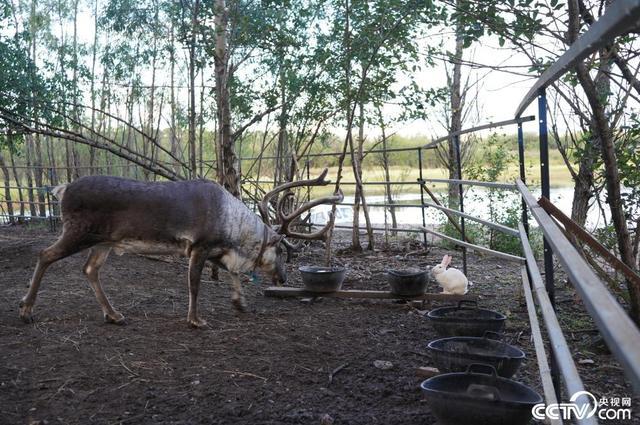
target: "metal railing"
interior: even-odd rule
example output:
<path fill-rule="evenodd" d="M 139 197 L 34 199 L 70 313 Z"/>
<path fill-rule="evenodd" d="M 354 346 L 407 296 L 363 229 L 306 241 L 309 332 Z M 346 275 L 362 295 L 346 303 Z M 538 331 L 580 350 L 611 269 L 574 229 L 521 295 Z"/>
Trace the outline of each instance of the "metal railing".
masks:
<path fill-rule="evenodd" d="M 549 198 L 550 186 L 546 94 L 545 89 L 583 59 L 600 47 L 612 42 L 615 37 L 635 29 L 640 18 L 640 0 L 618 0 L 610 5 L 604 15 L 540 76 L 519 105 L 514 119 L 485 124 L 452 133 L 419 147 L 370 150 L 366 153 L 382 153 L 416 152 L 418 161 L 418 174 L 413 181 L 364 181 L 362 185 L 417 185 L 420 189 L 420 203 L 405 204 L 385 202 L 368 205 L 389 208 L 420 208 L 422 212 L 422 228 L 373 227 L 373 230 L 418 233 L 423 235 L 426 245 L 428 232 L 463 247 L 465 273 L 467 248 L 525 264 L 521 273 L 528 313 L 545 399 L 550 404 L 562 399 L 560 390 L 563 384 L 571 395 L 583 391 L 584 387 L 555 311 L 553 255 L 555 255 L 584 303 L 585 308 L 590 315 L 636 391 L 640 391 L 640 332 L 621 306 L 548 214 L 540 207 L 527 186 L 524 159 L 525 152 L 522 125 L 536 118 L 520 116 L 537 97 L 542 196 Z M 515 184 L 464 180 L 460 163 L 460 135 L 506 125 L 517 125 L 520 178 Z M 522 218 L 517 230 L 483 220 L 464 212 L 464 195 L 462 187 L 472 185 L 518 191 L 522 200 Z M 519 238 L 523 249 L 523 257 L 493 251 L 468 242 L 465 230 L 465 219 L 472 220 Z M 456 156 L 457 179 L 424 179 L 423 151 L 435 149 L 446 140 L 452 140 Z M 446 214 L 460 217 L 460 240 L 426 228 L 426 208 L 434 208 Z M 440 183 L 453 184 L 459 187 L 459 211 L 424 200 L 425 193 L 432 195 L 426 183 Z M 544 281 L 529 242 L 529 214 L 531 214 L 544 235 Z M 539 308 L 550 344 L 550 366 L 548 361 L 537 312 Z M 310 158 L 336 157 L 342 152 L 304 154 L 308 174 Z M 55 201 L 49 197 L 44 203 L 48 208 L 46 219 L 55 218 Z M 240 161 L 281 159 L 273 156 L 241 157 Z M 47 190 L 47 187 L 21 186 L 16 189 L 27 191 Z M 35 200 L 5 201 L 14 204 L 43 204 Z M 577 419 L 578 424 L 596 424 L 597 418 Z M 273 181 L 260 180 L 260 175 L 251 184 L 273 184 Z M 336 228 L 353 229 L 353 226 L 337 224 Z M 582 405 L 589 401 L 582 397 L 576 401 Z M 0 209 L 0 217 L 6 217 L 5 209 Z M 343 185 L 355 185 L 355 182 L 342 182 Z M 563 423 L 558 420 L 551 420 L 552 424 Z M 89 169 L 89 167 L 73 167 L 77 169 Z M 30 217 L 23 214 L 12 217 Z M 350 206 L 354 203 L 343 203 Z"/>

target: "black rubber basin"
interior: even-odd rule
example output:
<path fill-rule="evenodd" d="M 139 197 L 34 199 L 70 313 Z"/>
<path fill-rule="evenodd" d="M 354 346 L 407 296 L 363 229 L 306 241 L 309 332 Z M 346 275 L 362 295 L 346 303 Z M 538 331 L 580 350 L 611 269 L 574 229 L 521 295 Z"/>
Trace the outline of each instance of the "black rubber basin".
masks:
<path fill-rule="evenodd" d="M 516 373 L 526 356 L 524 352 L 518 348 L 498 340 L 482 337 L 451 337 L 431 341 L 427 348 L 436 367 L 443 372 L 465 372 L 470 365 L 478 363 L 491 365 L 496 370 L 498 375 L 509 379 Z"/>
<path fill-rule="evenodd" d="M 486 331 L 491 331 L 497 333 L 501 333 L 504 328 L 506 317 L 500 313 L 490 310 L 478 308 L 474 301 L 460 301 L 457 306 L 447 306 L 434 309 L 429 312 L 426 316 L 438 334 L 443 337 L 456 336 L 469 336 L 482 337 Z M 466 307 L 465 304 L 472 304 Z"/>
<path fill-rule="evenodd" d="M 392 294 L 405 297 L 413 297 L 422 295 L 426 292 L 427 278 L 427 271 L 422 271 L 415 269 L 408 269 L 404 270 L 387 270 L 388 281 L 390 285 Z"/>
<path fill-rule="evenodd" d="M 432 412 L 441 425 L 524 425 L 529 423 L 532 417 L 531 411 L 533 406 L 542 402 L 542 397 L 536 392 L 527 386 L 512 380 L 496 376 L 494 369 L 489 374 L 478 372 L 479 365 L 474 365 L 469 372 L 444 374 L 436 376 L 422 382 L 421 389 Z M 484 369 L 489 367 L 482 365 Z"/>
<path fill-rule="evenodd" d="M 298 268 L 301 273 L 305 289 L 311 292 L 324 293 L 333 292 L 340 289 L 344 280 L 346 273 L 346 268 L 336 266 L 332 267 L 308 266 L 302 266 Z"/>

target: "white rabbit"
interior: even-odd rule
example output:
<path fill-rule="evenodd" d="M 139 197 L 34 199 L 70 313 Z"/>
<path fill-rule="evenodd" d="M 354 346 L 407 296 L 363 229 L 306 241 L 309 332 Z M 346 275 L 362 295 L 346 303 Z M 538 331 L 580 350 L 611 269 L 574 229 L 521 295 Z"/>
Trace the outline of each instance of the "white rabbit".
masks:
<path fill-rule="evenodd" d="M 432 268 L 432 274 L 443 289 L 443 294 L 452 294 L 463 295 L 468 292 L 468 287 L 473 285 L 460 270 L 453 268 L 447 269 L 452 260 L 451 255 L 445 255 L 441 263 Z"/>

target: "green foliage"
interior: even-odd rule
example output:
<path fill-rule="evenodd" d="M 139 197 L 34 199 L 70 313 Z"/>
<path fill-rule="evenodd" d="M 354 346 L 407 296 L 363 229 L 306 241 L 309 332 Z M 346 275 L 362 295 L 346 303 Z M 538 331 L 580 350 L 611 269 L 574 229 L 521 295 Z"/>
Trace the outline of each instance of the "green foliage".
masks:
<path fill-rule="evenodd" d="M 43 105 L 58 103 L 63 101 L 58 77 L 48 78 L 34 63 L 25 47 L 28 38 L 26 33 L 16 33 L 13 37 L 5 36 L 0 37 L 0 101 L 0 134 L 4 135 L 0 140 L 0 145 L 14 145 L 21 141 L 23 131 L 17 123 L 26 120 L 33 126 L 32 119 L 45 119 L 54 124 L 60 124 L 60 118 L 53 107 L 43 107 Z"/>
<path fill-rule="evenodd" d="M 516 159 L 506 140 L 493 133 L 482 147 L 482 153 L 474 157 L 465 171 L 465 176 L 472 180 L 487 181 L 501 181 L 505 179 L 510 166 Z M 488 219 L 492 222 L 515 228 L 520 220 L 520 202 L 505 190 L 494 188 L 487 188 L 485 193 L 475 195 L 477 202 L 482 198 L 488 199 L 489 215 Z M 481 239 L 491 249 L 519 255 L 521 251 L 519 239 L 513 236 L 505 234 L 495 228 L 486 228 L 482 235 Z"/>
<path fill-rule="evenodd" d="M 543 22 L 542 17 L 547 13 L 552 13 L 565 6 L 558 2 L 554 5 L 528 0 L 510 0 L 503 2 L 499 2 L 488 0 L 479 0 L 477 1 L 461 1 L 457 3 L 455 11 L 448 16 L 452 24 L 460 23 L 462 27 L 461 31 L 465 47 L 469 47 L 474 42 L 486 35 L 498 35 L 500 46 L 504 45 L 507 39 L 531 40 L 543 29 Z"/>

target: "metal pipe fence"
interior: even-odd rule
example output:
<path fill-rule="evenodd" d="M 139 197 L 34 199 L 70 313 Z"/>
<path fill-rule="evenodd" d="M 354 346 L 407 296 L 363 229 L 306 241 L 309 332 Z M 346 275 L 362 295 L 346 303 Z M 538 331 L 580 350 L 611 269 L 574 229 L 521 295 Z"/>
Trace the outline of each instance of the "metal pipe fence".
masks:
<path fill-rule="evenodd" d="M 509 260 L 527 263 L 521 274 L 530 322 L 535 325 L 532 330 L 545 395 L 547 402 L 560 401 L 562 385 L 571 393 L 583 392 L 584 386 L 572 357 L 555 310 L 554 289 L 553 256 L 557 258 L 584 302 L 585 307 L 636 390 L 640 392 L 640 332 L 589 265 L 571 244 L 552 219 L 538 204 L 525 183 L 523 123 L 531 121 L 536 117 L 520 117 L 525 108 L 538 97 L 538 121 L 542 190 L 543 196 L 549 197 L 550 183 L 548 156 L 547 110 L 545 89 L 582 59 L 599 47 L 612 41 L 613 37 L 634 29 L 640 16 L 640 0 L 619 0 L 612 3 L 604 15 L 555 63 L 536 82 L 518 108 L 515 119 L 485 124 L 453 133 L 422 146 L 406 148 L 372 149 L 366 152 L 366 161 L 378 153 L 413 153 L 418 166 L 416 175 L 411 180 L 363 180 L 363 186 L 385 186 L 385 199 L 394 199 L 393 194 L 388 192 L 392 186 L 418 186 L 420 203 L 402 204 L 396 195 L 394 202 L 374 202 L 368 206 L 384 208 L 395 213 L 405 208 L 420 208 L 422 226 L 402 227 L 397 225 L 381 227 L 373 224 L 372 230 L 382 232 L 403 232 L 423 235 L 425 246 L 429 233 L 463 247 L 465 270 L 467 249 L 472 249 Z M 20 165 L 8 167 L 11 175 L 0 188 L 0 221 L 45 219 L 55 224 L 58 204 L 50 195 L 50 188 L 56 184 L 52 175 L 61 170 L 92 170 L 113 169 L 143 171 L 133 164 L 115 164 L 102 166 L 53 167 L 41 165 Z M 520 196 L 522 212 L 517 234 L 520 240 L 524 257 L 493 251 L 468 242 L 464 219 L 474 220 L 516 237 L 516 230 L 480 219 L 464 212 L 464 186 L 480 186 L 503 190 L 517 190 Z M 506 125 L 517 125 L 520 178 L 516 184 L 463 180 L 460 157 L 460 135 Z M 436 149 L 445 140 L 452 140 L 456 154 L 456 179 L 425 178 L 424 152 Z M 426 229 L 426 208 L 434 208 L 445 214 L 461 216 L 460 239 Z M 440 183 L 458 186 L 458 210 L 425 201 L 424 192 L 430 193 L 426 183 Z M 545 245 L 544 260 L 545 276 L 544 281 L 529 242 L 529 214 L 534 219 L 544 235 Z M 312 160 L 333 159 L 343 152 L 305 153 L 305 167 L 303 171 L 309 177 Z M 260 185 L 276 185 L 277 181 L 260 179 L 260 167 L 255 180 L 244 179 L 242 183 L 255 185 L 246 193 L 253 193 L 257 196 Z M 536 311 L 540 311 L 550 343 L 550 368 L 546 360 L 546 354 Z M 33 184 L 40 179 L 28 180 L 27 173 L 34 170 L 49 170 L 43 174 L 43 184 Z M 239 158 L 239 162 L 270 160 L 282 160 L 279 156 L 260 156 Z M 577 421 L 583 424 L 594 424 L 598 421 L 592 417 Z M 336 228 L 353 230 L 353 225 L 335 224 Z M 324 225 L 308 220 L 302 224 L 309 227 Z M 347 181 L 340 185 L 353 186 L 357 182 Z M 354 206 L 356 202 L 343 202 L 344 207 Z M 588 401 L 582 397 L 576 401 L 582 405 Z M 42 205 L 46 207 L 44 212 L 35 208 Z M 214 164 L 211 160 L 200 164 Z M 307 200 L 311 189 L 307 188 Z"/>
<path fill-rule="evenodd" d="M 516 183 L 522 198 L 523 207 L 522 222 L 519 226 L 523 248 L 527 258 L 527 280 L 531 282 L 551 341 L 551 384 L 545 378 L 544 364 L 540 364 L 546 394 L 550 385 L 554 387 L 558 401 L 562 400 L 561 393 L 562 383 L 567 389 L 571 398 L 584 389 L 571 354 L 567 347 L 555 312 L 553 255 L 555 254 L 577 292 L 581 296 L 588 314 L 592 317 L 608 346 L 620 362 L 626 375 L 636 391 L 640 393 L 640 331 L 585 260 L 578 252 L 552 219 L 534 198 L 525 183 L 524 154 L 521 125 L 519 124 L 519 145 L 520 179 Z M 549 198 L 550 184 L 548 157 L 549 148 L 547 122 L 546 89 L 582 60 L 603 46 L 611 44 L 616 37 L 636 30 L 640 14 L 640 0 L 618 0 L 610 5 L 604 14 L 541 75 L 522 100 L 515 113 L 515 119 L 519 119 L 523 112 L 537 97 L 538 107 L 540 169 L 543 197 Z M 528 242 L 528 209 L 544 234 L 544 257 L 545 279 L 544 284 Z M 578 418 L 578 423 L 597 423 L 597 417 Z M 578 398 L 576 402 L 584 404 L 586 400 Z"/>

